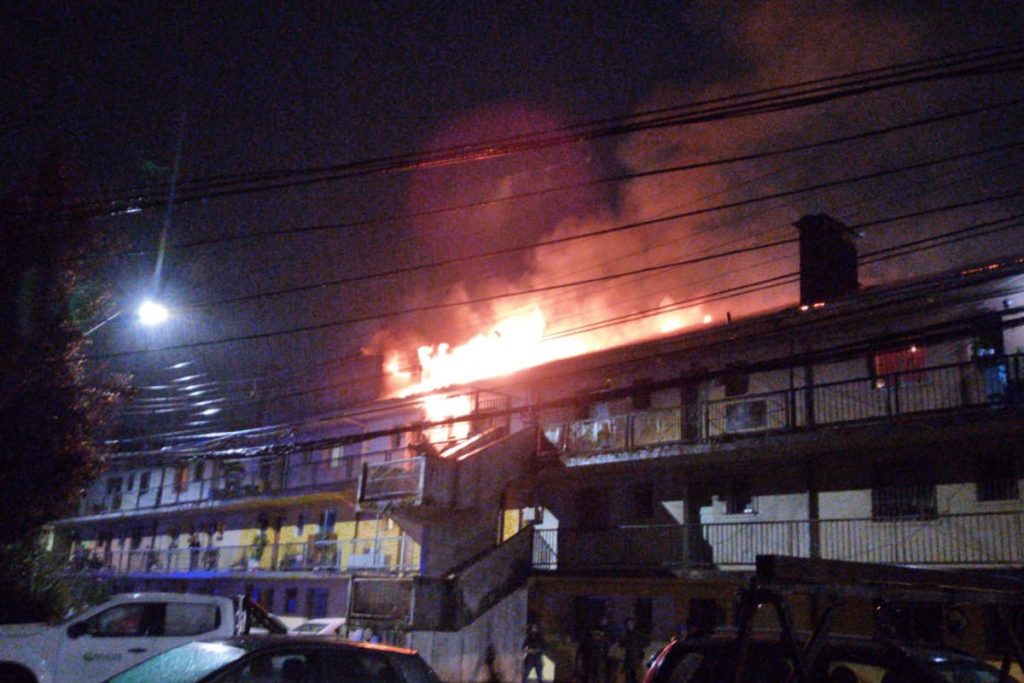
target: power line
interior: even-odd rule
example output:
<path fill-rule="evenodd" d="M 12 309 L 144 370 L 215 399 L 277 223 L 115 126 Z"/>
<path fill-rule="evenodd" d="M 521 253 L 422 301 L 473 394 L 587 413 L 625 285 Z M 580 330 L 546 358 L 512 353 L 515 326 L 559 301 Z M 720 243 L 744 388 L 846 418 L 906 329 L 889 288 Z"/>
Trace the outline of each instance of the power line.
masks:
<path fill-rule="evenodd" d="M 543 132 L 525 140 L 505 144 L 488 142 L 449 151 L 404 154 L 391 157 L 288 173 L 299 176 L 329 172 L 324 176 L 266 183 L 262 185 L 219 189 L 214 185 L 191 194 L 183 190 L 179 203 L 228 196 L 236 196 L 375 174 L 425 169 L 537 150 L 659 128 L 674 127 L 789 110 L 907 85 L 960 77 L 997 74 L 1020 70 L 1024 65 L 1019 43 L 1008 46 L 886 67 L 874 72 L 859 72 L 808 82 L 812 87 L 801 84 L 780 87 L 769 91 L 793 90 L 784 94 L 761 95 L 762 91 L 730 98 L 739 102 L 723 106 L 710 106 L 706 103 L 683 105 L 670 114 L 617 125 L 587 126 L 565 134 L 548 135 Z M 110 199 L 81 203 L 68 207 L 72 212 L 99 215 L 131 209 L 154 208 L 167 202 L 163 193 L 124 200 Z"/>
<path fill-rule="evenodd" d="M 642 171 L 618 174 L 580 183 L 562 184 L 536 190 L 517 193 L 495 198 L 419 211 L 385 215 L 350 221 L 197 239 L 170 245 L 169 250 L 187 249 L 276 237 L 293 236 L 299 234 L 363 227 L 399 221 L 440 215 L 484 207 L 604 184 L 617 183 L 738 163 L 754 161 L 867 139 L 938 123 L 990 112 L 1024 103 L 1024 98 L 1011 100 L 913 120 L 891 126 L 864 131 L 854 134 L 754 153 L 720 158 L 706 161 L 675 165 Z M 155 250 L 146 249 L 120 252 L 109 256 L 115 257 L 151 255 Z"/>

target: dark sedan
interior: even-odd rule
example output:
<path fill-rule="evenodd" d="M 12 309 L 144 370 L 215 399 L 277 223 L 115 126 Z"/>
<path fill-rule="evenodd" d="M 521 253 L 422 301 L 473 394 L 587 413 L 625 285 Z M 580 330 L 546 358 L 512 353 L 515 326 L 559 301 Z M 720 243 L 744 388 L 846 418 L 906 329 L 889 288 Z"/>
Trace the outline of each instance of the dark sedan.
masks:
<path fill-rule="evenodd" d="M 234 638 L 188 643 L 151 658 L 109 679 L 107 683 L 376 683 L 441 683 L 436 675 L 415 651 L 387 646 L 311 637 L 247 636 Z"/>

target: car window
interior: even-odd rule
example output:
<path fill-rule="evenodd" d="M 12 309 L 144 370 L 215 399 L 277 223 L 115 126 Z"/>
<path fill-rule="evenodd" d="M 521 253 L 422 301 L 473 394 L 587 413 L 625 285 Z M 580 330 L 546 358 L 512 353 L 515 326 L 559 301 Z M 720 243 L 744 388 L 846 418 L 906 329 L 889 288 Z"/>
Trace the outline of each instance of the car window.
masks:
<path fill-rule="evenodd" d="M 316 666 L 317 653 L 307 651 L 292 650 L 285 652 L 257 653 L 245 662 L 241 667 L 218 681 L 234 683 L 311 683 L 326 680 L 319 676 Z"/>
<path fill-rule="evenodd" d="M 198 635 L 212 631 L 219 627 L 219 610 L 216 604 L 186 603 L 167 603 L 165 613 L 162 634 L 166 636 L 185 636 Z"/>
<path fill-rule="evenodd" d="M 399 672 L 405 683 L 441 683 L 434 672 L 418 655 L 393 653 L 389 653 L 388 659 L 394 667 Z"/>
<path fill-rule="evenodd" d="M 133 603 L 115 606 L 91 617 L 86 624 L 86 634 L 97 637 L 115 637 L 138 636 L 144 635 L 146 603 Z"/>
<path fill-rule="evenodd" d="M 322 651 L 322 680 L 329 683 L 402 683 L 400 675 L 392 668 L 383 654 L 372 650 L 348 649 L 333 649 Z"/>
<path fill-rule="evenodd" d="M 247 652 L 243 649 L 221 643 L 206 643 L 194 642 L 166 651 L 131 668 L 111 678 L 109 683 L 192 683 L 199 680 L 220 668 L 242 657 Z"/>

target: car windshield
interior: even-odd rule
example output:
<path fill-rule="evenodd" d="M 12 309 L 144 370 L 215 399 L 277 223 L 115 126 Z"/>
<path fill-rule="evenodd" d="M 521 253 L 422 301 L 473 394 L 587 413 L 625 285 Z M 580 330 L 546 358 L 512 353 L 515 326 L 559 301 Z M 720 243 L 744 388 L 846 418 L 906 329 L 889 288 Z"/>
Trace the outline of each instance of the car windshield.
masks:
<path fill-rule="evenodd" d="M 143 662 L 111 678 L 108 683 L 194 683 L 217 669 L 243 657 L 247 650 L 222 643 L 210 643 L 194 642 L 172 649 Z"/>
<path fill-rule="evenodd" d="M 292 630 L 297 633 L 317 633 L 325 628 L 326 624 L 319 622 L 310 622 L 301 625 Z"/>
<path fill-rule="evenodd" d="M 988 666 L 981 662 L 964 659 L 953 659 L 933 658 L 931 663 L 934 668 L 945 680 L 951 683 L 996 683 L 1000 677 L 997 670 Z"/>

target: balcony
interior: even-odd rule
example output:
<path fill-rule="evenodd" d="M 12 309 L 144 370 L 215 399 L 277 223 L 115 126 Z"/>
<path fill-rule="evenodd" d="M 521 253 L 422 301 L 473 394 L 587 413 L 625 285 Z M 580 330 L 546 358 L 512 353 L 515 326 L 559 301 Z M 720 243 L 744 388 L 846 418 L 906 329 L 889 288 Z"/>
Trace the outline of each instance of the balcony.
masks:
<path fill-rule="evenodd" d="M 210 476 L 186 482 L 174 481 L 173 467 L 164 466 L 165 479 L 143 489 L 138 481 L 131 491 L 116 492 L 100 495 L 94 492 L 84 498 L 79 509 L 79 517 L 103 516 L 112 513 L 137 512 L 215 507 L 276 498 L 337 492 L 356 483 L 364 463 L 384 463 L 404 458 L 406 454 L 404 447 L 366 454 L 336 457 L 299 454 L 245 459 L 220 459 L 212 457 L 205 460 Z"/>
<path fill-rule="evenodd" d="M 504 428 L 494 428 L 446 448 L 438 455 L 423 455 L 385 462 L 364 462 L 356 499 L 361 507 L 388 506 L 428 509 L 468 509 L 487 501 L 491 491 L 498 490 L 524 474 L 529 455 L 536 446 L 536 431 L 526 428 L 510 435 Z"/>
<path fill-rule="evenodd" d="M 408 535 L 344 540 L 311 540 L 307 542 L 260 546 L 221 546 L 123 550 L 76 555 L 65 567 L 68 572 L 106 575 L 145 574 L 174 575 L 223 574 L 258 572 L 294 573 L 299 572 L 402 574 L 418 573 L 418 546 Z"/>
<path fill-rule="evenodd" d="M 544 436 L 557 452 L 569 456 L 651 449 L 669 445 L 710 443 L 758 435 L 789 433 L 819 428 L 900 419 L 912 416 L 986 408 L 1000 408 L 1018 405 L 1022 402 L 1021 388 L 1024 384 L 1024 356 L 1017 354 L 983 364 L 976 362 L 953 364 L 879 376 L 868 376 L 847 380 L 705 401 L 669 408 L 634 412 L 606 418 L 544 425 Z"/>
<path fill-rule="evenodd" d="M 1008 511 L 878 520 L 868 518 L 670 525 L 625 526 L 604 530 L 560 529 L 535 530 L 532 562 L 534 569 L 580 573 L 609 571 L 667 572 L 689 569 L 751 570 L 759 553 L 876 563 L 926 565 L 951 568 L 1020 566 L 1024 561 L 1024 511 Z"/>

